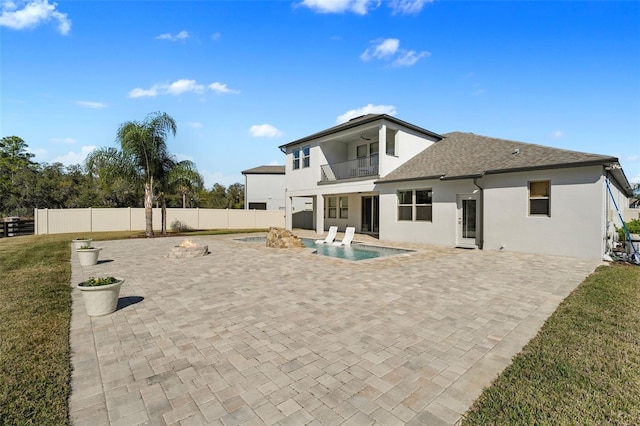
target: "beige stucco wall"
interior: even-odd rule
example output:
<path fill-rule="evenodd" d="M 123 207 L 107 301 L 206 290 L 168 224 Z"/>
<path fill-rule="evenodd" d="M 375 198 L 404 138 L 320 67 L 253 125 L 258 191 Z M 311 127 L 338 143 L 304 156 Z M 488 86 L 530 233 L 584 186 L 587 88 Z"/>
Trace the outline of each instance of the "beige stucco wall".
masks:
<path fill-rule="evenodd" d="M 449 181 L 429 180 L 379 185 L 375 188 L 380 191 L 380 240 L 417 242 L 453 246 L 457 244 L 457 194 L 476 194 L 480 200 L 478 205 L 481 223 L 483 249 L 545 254 L 589 258 L 601 258 L 606 250 L 607 220 L 617 221 L 613 214 L 606 211 L 614 208 L 611 203 L 607 204 L 608 195 L 601 166 L 489 175 L 476 181 L 484 189 L 482 197 L 471 179 Z M 433 222 L 409 222 L 397 220 L 397 189 L 433 189 Z M 551 180 L 551 216 L 529 216 L 528 211 L 528 182 L 534 180 Z M 618 204 L 625 202 L 626 198 L 617 188 L 612 188 Z"/>
<path fill-rule="evenodd" d="M 145 214 L 143 208 L 89 208 L 85 209 L 36 209 L 34 213 L 35 219 L 35 234 L 74 233 L 110 231 L 125 231 L 129 230 L 140 231 L 145 229 Z M 193 229 L 244 229 L 267 228 L 271 226 L 285 227 L 284 211 L 278 210 L 269 211 L 226 209 L 193 209 L 167 208 L 167 227 L 170 228 L 172 223 L 177 220 Z M 154 229 L 161 229 L 161 209 L 153 209 L 153 221 Z"/>

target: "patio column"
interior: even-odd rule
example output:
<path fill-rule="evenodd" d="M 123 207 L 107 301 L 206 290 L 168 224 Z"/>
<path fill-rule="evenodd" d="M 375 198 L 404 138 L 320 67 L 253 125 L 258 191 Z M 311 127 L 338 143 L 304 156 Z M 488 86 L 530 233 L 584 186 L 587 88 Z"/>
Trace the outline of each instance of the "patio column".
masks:
<path fill-rule="evenodd" d="M 285 197 L 285 229 L 290 230 L 292 230 L 292 197 L 286 196 Z"/>
<path fill-rule="evenodd" d="M 315 216 L 315 227 L 318 234 L 324 234 L 324 197 L 320 194 L 315 196 L 314 210 Z"/>

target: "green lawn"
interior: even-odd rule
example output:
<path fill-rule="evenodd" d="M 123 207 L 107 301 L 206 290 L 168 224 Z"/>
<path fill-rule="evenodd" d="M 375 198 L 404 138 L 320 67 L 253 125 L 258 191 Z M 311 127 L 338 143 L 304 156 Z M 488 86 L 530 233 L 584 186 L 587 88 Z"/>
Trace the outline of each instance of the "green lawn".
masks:
<path fill-rule="evenodd" d="M 546 323 L 542 330 L 523 350 L 490 388 L 486 390 L 466 416 L 464 424 L 640 424 L 640 267 L 615 265 L 600 268 L 573 292 Z M 68 405 L 70 373 L 69 329 L 71 306 L 70 240 L 78 235 L 59 235 L 6 238 L 0 240 L 0 425 L 68 425 Z M 96 240 L 132 237 L 132 232 L 83 234 Z M 213 231 L 206 234 L 250 231 Z"/>
<path fill-rule="evenodd" d="M 624 265 L 601 266 L 567 298 L 547 321 L 537 336 L 529 342 L 491 386 L 485 390 L 466 415 L 463 424 L 468 425 L 484 424 L 491 425 L 532 424 L 540 425 L 585 424 L 601 425 L 605 424 L 640 425 L 640 267 Z"/>

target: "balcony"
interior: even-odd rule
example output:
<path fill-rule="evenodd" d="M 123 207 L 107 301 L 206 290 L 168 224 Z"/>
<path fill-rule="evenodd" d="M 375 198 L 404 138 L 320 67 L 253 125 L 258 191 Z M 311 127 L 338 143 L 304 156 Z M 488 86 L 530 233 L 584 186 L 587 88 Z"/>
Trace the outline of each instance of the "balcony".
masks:
<path fill-rule="evenodd" d="M 321 183 L 334 182 L 347 179 L 374 177 L 378 176 L 379 172 L 378 167 L 378 154 L 367 157 L 363 157 L 348 161 L 322 165 L 321 168 Z"/>

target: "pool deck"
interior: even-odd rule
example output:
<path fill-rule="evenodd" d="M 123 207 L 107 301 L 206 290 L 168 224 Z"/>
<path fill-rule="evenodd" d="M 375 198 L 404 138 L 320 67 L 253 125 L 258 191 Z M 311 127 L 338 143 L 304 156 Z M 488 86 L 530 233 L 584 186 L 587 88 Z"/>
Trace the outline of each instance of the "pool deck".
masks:
<path fill-rule="evenodd" d="M 282 425 L 455 424 L 483 390 L 535 334 L 558 305 L 601 261 L 451 248 L 406 243 L 392 244 L 356 234 L 356 241 L 417 250 L 413 253 L 354 262 L 313 255 L 310 249 L 269 249 L 260 244 L 235 241 L 240 235 L 192 237 L 196 243 L 209 245 L 210 255 L 193 259 L 169 259 L 165 255 L 184 238 L 135 239 L 94 243 L 103 249 L 98 266 L 80 267 L 76 253 L 72 253 L 72 285 L 89 277 L 109 275 L 125 278 L 117 311 L 104 317 L 87 317 L 79 289 L 74 288 L 71 336 L 73 372 L 69 414 L 74 425 Z"/>

